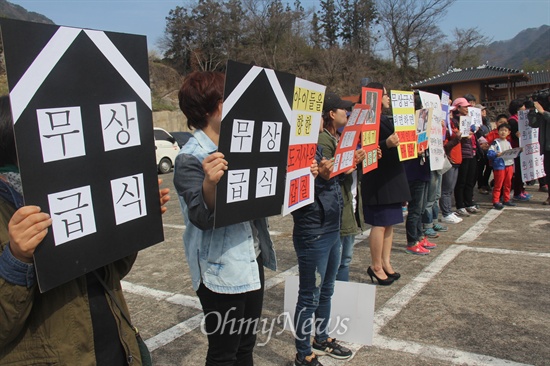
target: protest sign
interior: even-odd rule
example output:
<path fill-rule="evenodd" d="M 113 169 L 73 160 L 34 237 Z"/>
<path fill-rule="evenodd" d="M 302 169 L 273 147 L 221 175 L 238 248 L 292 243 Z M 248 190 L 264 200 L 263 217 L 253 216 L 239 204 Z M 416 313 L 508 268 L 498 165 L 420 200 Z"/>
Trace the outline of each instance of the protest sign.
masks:
<path fill-rule="evenodd" d="M 378 167 L 378 161 L 377 150 L 379 143 L 380 118 L 382 107 L 382 91 L 378 89 L 364 88 L 362 90 L 362 104 L 366 105 L 370 108 L 364 125 L 362 131 L 361 145 L 366 154 L 366 157 L 363 161 L 363 174 L 370 172 Z"/>
<path fill-rule="evenodd" d="M 483 123 L 482 119 L 481 110 L 480 108 L 472 107 L 468 107 L 468 113 L 472 120 L 472 126 L 473 124 L 476 128 L 476 129 L 480 127 Z"/>
<path fill-rule="evenodd" d="M 431 171 L 443 169 L 444 160 L 445 154 L 443 146 L 443 131 L 442 120 L 444 122 L 442 104 L 438 95 L 421 91 L 418 92 L 424 108 L 433 108 L 433 110 L 430 127 L 430 133 L 428 139 L 430 166 Z M 448 110 L 448 103 L 447 108 Z"/>
<path fill-rule="evenodd" d="M 441 107 L 443 114 L 442 118 L 443 117 L 445 121 L 445 125 L 448 131 L 452 131 L 450 124 L 450 108 L 449 103 L 450 99 L 450 95 L 447 91 L 442 91 L 441 100 Z"/>
<path fill-rule="evenodd" d="M 417 141 L 418 151 L 424 151 L 428 148 L 429 136 L 433 115 L 433 108 L 423 108 L 416 111 L 415 117 L 416 121 L 416 127 Z"/>
<path fill-rule="evenodd" d="M 539 132 L 539 128 L 530 128 L 527 116 L 529 111 L 527 110 L 520 110 L 518 113 L 518 128 L 520 133 L 519 144 L 523 149 L 520 154 L 521 170 L 522 181 L 525 182 L 531 181 L 546 176 L 543 164 L 543 158 L 549 158 L 544 155 L 540 155 Z"/>
<path fill-rule="evenodd" d="M 470 116 L 460 116 L 459 121 L 459 129 L 461 133 L 461 137 L 464 138 L 470 137 L 469 136 L 471 129 L 472 124 Z"/>
<path fill-rule="evenodd" d="M 342 132 L 338 142 L 334 157 L 334 166 L 330 177 L 333 177 L 339 174 L 350 170 L 356 166 L 354 153 L 358 148 L 360 138 L 362 135 L 363 127 L 370 113 L 370 108 L 365 105 L 356 105 L 349 116 L 348 121 Z"/>
<path fill-rule="evenodd" d="M 39 287 L 42 292 L 164 240 L 160 208 L 153 132 L 146 38 L 141 36 L 2 19 L 0 21 L 20 171 L 26 205 L 37 205 L 50 214 L 53 221 L 51 229 L 33 254 Z"/>
<path fill-rule="evenodd" d="M 374 332 L 374 307 L 376 292 L 376 286 L 367 284 L 341 281 L 336 281 L 333 294 L 331 300 L 331 306 L 329 326 L 329 336 L 347 342 L 365 345 L 372 345 L 372 341 Z M 284 296 L 284 328 L 296 334 L 293 321 L 296 309 L 296 305 L 298 296 L 299 280 L 298 276 L 290 276 L 286 278 Z M 315 322 L 313 326 L 315 329 Z"/>
<path fill-rule="evenodd" d="M 416 158 L 417 156 L 417 142 L 414 105 L 414 92 L 391 90 L 391 99 L 393 114 L 393 119 L 396 132 L 399 138 L 398 154 L 401 161 Z"/>
<path fill-rule="evenodd" d="M 296 78 L 294 89 L 288 159 L 284 201 L 283 206 L 283 216 L 314 201 L 314 178 L 310 171 L 310 167 L 315 156 L 317 143 L 321 122 L 322 109 L 326 87 L 300 78 Z"/>
<path fill-rule="evenodd" d="M 517 147 L 515 148 L 503 151 L 499 157 L 506 160 L 511 159 L 509 160 L 514 159 L 519 155 L 522 150 L 522 148 L 521 147 Z"/>
<path fill-rule="evenodd" d="M 295 79 L 294 75 L 279 72 L 269 69 L 229 61 L 227 65 L 221 128 L 219 140 L 218 151 L 223 153 L 228 163 L 228 169 L 217 184 L 214 220 L 214 226 L 217 228 L 254 219 L 280 214 L 285 192 L 285 180 L 288 157 L 289 140 Z"/>

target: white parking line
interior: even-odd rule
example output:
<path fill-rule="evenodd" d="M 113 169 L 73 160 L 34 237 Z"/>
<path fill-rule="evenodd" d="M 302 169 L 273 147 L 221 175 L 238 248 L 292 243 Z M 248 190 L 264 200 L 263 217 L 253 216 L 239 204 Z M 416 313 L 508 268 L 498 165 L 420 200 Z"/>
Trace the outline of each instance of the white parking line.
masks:
<path fill-rule="evenodd" d="M 527 207 L 517 206 L 515 207 L 507 207 L 503 210 L 505 211 L 510 210 L 519 211 L 523 211 L 542 212 L 546 212 L 550 211 L 550 206 L 546 208 L 540 207 L 542 208 Z"/>
<path fill-rule="evenodd" d="M 491 248 L 478 247 L 474 248 L 469 248 L 470 251 L 474 251 L 486 253 L 497 254 L 502 254 L 521 255 L 537 257 L 546 258 L 550 258 L 550 253 L 546 253 L 542 252 L 538 253 L 521 251 L 513 250 L 502 249 L 496 248 Z"/>
<path fill-rule="evenodd" d="M 178 229 L 185 230 L 186 226 L 184 225 L 165 224 L 163 224 L 163 227 Z"/>
<path fill-rule="evenodd" d="M 160 290 L 152 289 L 144 286 L 133 284 L 129 282 L 125 281 L 121 281 L 122 287 L 124 291 L 130 293 L 153 298 L 157 300 L 163 300 L 173 304 L 197 309 L 202 311 L 202 307 L 198 298 L 199 297 L 168 292 Z"/>
<path fill-rule="evenodd" d="M 379 335 L 377 335 L 373 342 L 373 346 L 380 348 L 412 354 L 421 357 L 436 359 L 455 364 L 464 365 L 474 365 L 478 366 L 482 365 L 507 366 L 528 366 L 528 364 L 518 363 L 511 361 L 483 355 L 447 348 L 394 339 Z"/>
<path fill-rule="evenodd" d="M 202 312 L 170 328 L 144 341 L 151 352 L 165 345 L 170 343 L 175 340 L 199 327 L 203 318 L 203 314 Z"/>
<path fill-rule="evenodd" d="M 374 338 L 376 338 L 383 327 L 392 319 L 399 314 L 404 307 L 437 275 L 441 273 L 445 266 L 455 259 L 459 254 L 468 249 L 468 246 L 452 245 L 437 257 L 421 272 L 384 304 L 379 310 L 375 312 L 374 319 Z"/>
<path fill-rule="evenodd" d="M 499 210 L 491 209 L 475 224 L 461 236 L 455 241 L 458 243 L 468 243 L 472 242 L 479 237 L 492 221 L 502 214 L 503 210 Z"/>
<path fill-rule="evenodd" d="M 373 346 L 379 348 L 403 352 L 456 364 L 477 365 L 495 365 L 526 366 L 526 364 L 463 351 L 396 339 L 387 337 L 379 334 L 383 327 L 400 313 L 403 308 L 417 296 L 432 279 L 443 271 L 445 267 L 464 251 L 473 251 L 498 254 L 526 255 L 546 258 L 550 258 L 550 253 L 535 253 L 493 248 L 475 248 L 463 245 L 452 245 L 437 257 L 421 272 L 382 306 L 375 314 Z M 204 315 L 200 313 L 146 340 L 147 345 L 152 352 L 199 327 Z M 128 292 L 170 302 L 174 304 L 200 309 L 200 303 L 197 297 L 187 296 L 148 288 L 123 281 L 123 289 Z M 476 240 L 503 211 L 495 210 L 489 210 L 477 223 L 456 240 L 456 243 L 470 243 Z M 289 276 L 298 274 L 298 265 L 287 270 L 265 281 L 265 289 L 268 290 L 281 283 Z M 324 358 L 322 363 L 328 366 L 334 366 L 343 363 L 329 358 Z M 367 239 L 370 233 L 370 229 L 355 238 L 355 244 Z M 517 207 L 511 209 L 521 211 L 549 211 L 549 209 L 538 209 Z M 355 354 L 363 345 L 346 343 L 346 346 L 352 350 Z M 170 225 L 166 224 L 163 226 L 178 229 L 185 229 L 184 225 Z M 274 231 L 271 235 L 280 235 Z"/>
<path fill-rule="evenodd" d="M 140 285 L 135 285 L 122 280 L 124 291 L 173 303 L 174 304 L 196 308 L 202 310 L 198 297 L 189 296 L 151 289 Z M 146 340 L 145 342 L 151 351 L 170 343 L 175 340 L 199 327 L 204 314 L 200 313 L 187 320 L 176 325 Z M 265 291 L 283 282 L 287 276 L 298 275 L 298 266 L 295 266 L 265 281 Z"/>

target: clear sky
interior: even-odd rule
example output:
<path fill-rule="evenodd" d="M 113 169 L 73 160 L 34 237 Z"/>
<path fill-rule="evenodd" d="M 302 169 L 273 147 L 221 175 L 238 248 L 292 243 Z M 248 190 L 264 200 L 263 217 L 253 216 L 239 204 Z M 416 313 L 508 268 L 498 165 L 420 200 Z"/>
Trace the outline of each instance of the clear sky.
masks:
<path fill-rule="evenodd" d="M 171 9 L 185 4 L 186 0 L 32 0 L 7 0 L 13 3 L 20 5 L 29 11 L 33 11 L 44 15 L 59 25 L 135 34 L 146 35 L 148 40 L 149 50 L 157 49 L 158 40 L 162 37 L 166 23 L 165 19 Z M 455 27 L 462 28 L 478 27 L 482 33 L 495 41 L 511 39 L 524 28 L 536 28 L 545 24 L 550 26 L 550 0 L 457 0 L 450 8 L 445 20 L 440 24 L 441 29 L 448 35 Z M 303 7 L 319 7 L 319 0 L 301 0 Z M 283 3 L 293 3 L 294 0 L 283 0 Z M 550 47 L 550 41 L 543 47 Z"/>

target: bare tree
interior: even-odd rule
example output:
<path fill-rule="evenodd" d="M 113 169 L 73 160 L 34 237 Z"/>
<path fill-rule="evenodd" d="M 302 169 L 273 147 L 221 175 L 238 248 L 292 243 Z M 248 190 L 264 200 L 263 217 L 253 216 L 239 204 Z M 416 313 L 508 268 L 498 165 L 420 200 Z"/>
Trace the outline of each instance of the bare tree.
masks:
<path fill-rule="evenodd" d="M 380 16 L 380 21 L 384 29 L 387 40 L 390 47 L 394 64 L 399 66 L 404 80 L 410 80 L 415 77 L 424 58 L 428 45 L 433 45 L 441 34 L 437 25 L 446 13 L 448 8 L 456 0 L 378 0 L 378 9 Z"/>
<path fill-rule="evenodd" d="M 484 61 L 480 59 L 480 48 L 488 45 L 491 40 L 490 38 L 481 34 L 479 28 L 475 27 L 476 28 L 461 29 L 455 28 L 452 33 L 453 38 L 445 45 L 442 48 L 441 56 L 442 68 L 446 70 L 450 67 L 469 67 L 479 65 Z"/>

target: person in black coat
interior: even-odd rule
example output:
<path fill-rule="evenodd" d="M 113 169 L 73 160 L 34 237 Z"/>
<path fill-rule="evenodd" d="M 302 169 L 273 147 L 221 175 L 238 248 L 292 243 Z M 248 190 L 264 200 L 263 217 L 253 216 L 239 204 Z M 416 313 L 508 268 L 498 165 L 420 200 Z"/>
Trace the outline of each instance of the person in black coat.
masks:
<path fill-rule="evenodd" d="M 374 276 L 380 285 L 388 285 L 401 276 L 393 270 L 390 260 L 393 238 L 393 225 L 403 222 L 402 203 L 410 200 L 410 194 L 406 175 L 398 154 L 399 139 L 395 131 L 393 123 L 387 116 L 382 115 L 380 121 L 379 145 L 383 155 L 378 162 L 378 168 L 364 175 L 362 179 L 362 187 L 361 191 L 365 221 L 372 226 L 369 242 L 371 254 L 371 265 L 367 271 L 372 280 Z M 379 83 L 370 83 L 366 87 L 383 90 L 382 104 L 385 109 L 390 107 L 390 99 L 384 86 Z"/>

